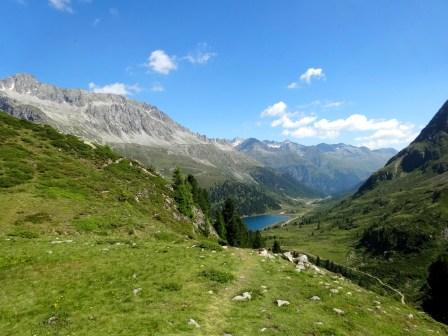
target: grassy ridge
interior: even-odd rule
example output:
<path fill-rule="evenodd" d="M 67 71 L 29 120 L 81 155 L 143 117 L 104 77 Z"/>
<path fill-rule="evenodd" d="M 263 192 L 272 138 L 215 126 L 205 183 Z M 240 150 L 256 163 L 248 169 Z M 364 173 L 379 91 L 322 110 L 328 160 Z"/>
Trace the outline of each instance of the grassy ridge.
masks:
<path fill-rule="evenodd" d="M 36 125 L 15 119 L 0 112 L 0 137 L 2 144 L 0 148 L 0 210 L 3 215 L 0 218 L 0 234 L 16 236 L 37 236 L 50 232 L 65 234 L 91 232 L 107 235 L 112 229 L 131 234 L 147 234 L 161 229 L 192 234 L 191 224 L 181 222 L 175 218 L 175 211 L 171 203 L 171 192 L 165 180 L 152 172 L 141 168 L 137 163 L 120 158 L 106 147 L 88 145 L 69 135 L 63 135 L 47 126 Z"/>

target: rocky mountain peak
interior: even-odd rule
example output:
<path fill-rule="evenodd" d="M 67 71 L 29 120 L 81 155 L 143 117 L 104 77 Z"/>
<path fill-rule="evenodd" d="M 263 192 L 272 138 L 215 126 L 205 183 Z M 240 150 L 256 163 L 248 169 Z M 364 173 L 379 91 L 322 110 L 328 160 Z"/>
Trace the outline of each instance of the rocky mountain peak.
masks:
<path fill-rule="evenodd" d="M 433 142 L 436 136 L 441 132 L 448 133 L 448 99 L 444 104 L 439 110 L 430 122 L 422 131 L 419 135 L 414 142 L 420 142 L 426 140 Z"/>

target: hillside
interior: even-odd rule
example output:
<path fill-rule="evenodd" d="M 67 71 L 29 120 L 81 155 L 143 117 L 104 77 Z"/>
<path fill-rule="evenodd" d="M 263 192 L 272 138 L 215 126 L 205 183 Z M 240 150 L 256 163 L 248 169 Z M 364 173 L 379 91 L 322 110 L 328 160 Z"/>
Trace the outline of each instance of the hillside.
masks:
<path fill-rule="evenodd" d="M 282 235 L 291 244 L 298 246 L 323 257 L 335 259 L 339 262 L 356 267 L 376 275 L 394 286 L 403 290 L 411 301 L 420 302 L 422 295 L 421 289 L 425 283 L 429 266 L 443 252 L 448 248 L 448 105 L 446 102 L 429 124 L 411 144 L 391 159 L 386 165 L 367 180 L 355 195 L 328 209 L 319 209 L 303 221 L 301 225 L 291 226 L 290 231 L 280 230 L 273 233 Z"/>
<path fill-rule="evenodd" d="M 341 335 L 418 335 L 447 334 L 447 329 L 411 307 L 402 305 L 396 300 L 369 292 L 330 272 L 309 270 L 297 273 L 294 265 L 278 257 L 263 257 L 248 249 L 222 248 L 214 242 L 203 240 L 200 229 L 177 213 L 172 204 L 171 191 L 164 179 L 134 162 L 120 158 L 106 147 L 85 144 L 73 136 L 60 134 L 50 127 L 32 124 L 0 113 L 0 298 L 0 335 L 125 335 L 134 334 L 169 335 L 260 335 L 336 334 Z M 245 292 L 251 292 L 251 300 L 243 303 L 231 299 Z M 289 301 L 290 305 L 279 307 L 274 303 L 279 299 Z M 314 296 L 319 296 L 319 301 L 310 300 Z"/>
<path fill-rule="evenodd" d="M 86 144 L 71 135 L 62 135 L 50 127 L 33 124 L 13 118 L 0 112 L 0 168 L 1 208 L 0 231 L 5 235 L 24 237 L 38 237 L 42 234 L 54 234 L 69 235 L 88 232 L 100 234 L 111 229 L 131 235 L 146 235 L 153 234 L 161 229 L 195 236 L 193 226 L 186 221 L 182 223 L 173 203 L 170 187 L 165 180 L 152 171 L 141 167 L 138 163 L 121 158 L 107 147 L 96 145 Z"/>
<path fill-rule="evenodd" d="M 281 173 L 273 172 L 255 160 L 238 151 L 227 141 L 212 139 L 194 133 L 172 120 L 168 115 L 151 105 L 135 101 L 119 95 L 95 93 L 77 89 L 64 89 L 40 82 L 30 74 L 19 74 L 0 81 L 0 108 L 15 117 L 37 123 L 50 125 L 63 133 L 75 135 L 91 142 L 106 144 L 127 158 L 137 160 L 147 167 L 153 167 L 166 177 L 171 177 L 175 166 L 181 166 L 183 170 L 196 176 L 203 187 L 209 187 L 229 181 L 246 184 L 250 188 L 261 186 L 261 190 L 275 194 L 276 202 L 281 202 L 286 182 L 289 193 L 306 197 L 314 197 L 314 193 L 297 181 L 285 181 Z M 255 179 L 265 175 L 269 175 L 267 179 Z M 267 204 L 264 209 L 270 209 Z"/>
<path fill-rule="evenodd" d="M 307 146 L 288 141 L 281 142 L 267 141 L 262 141 L 252 138 L 238 142 L 236 149 L 262 164 L 275 170 L 285 176 L 304 185 L 318 193 L 326 195 L 334 195 L 352 191 L 362 183 L 374 172 L 381 167 L 397 152 L 393 149 L 386 149 L 370 150 L 364 147 L 359 147 L 343 144 L 330 145 L 325 143 L 314 146 Z"/>

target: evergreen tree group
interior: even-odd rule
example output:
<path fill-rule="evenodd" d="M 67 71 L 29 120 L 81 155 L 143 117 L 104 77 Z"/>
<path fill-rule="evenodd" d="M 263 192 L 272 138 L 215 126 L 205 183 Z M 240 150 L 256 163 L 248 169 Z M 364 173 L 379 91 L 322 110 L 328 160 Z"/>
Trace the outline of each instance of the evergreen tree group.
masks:
<path fill-rule="evenodd" d="M 264 241 L 259 231 L 254 232 L 249 230 L 244 223 L 236 208 L 233 200 L 229 198 L 225 202 L 222 210 L 216 213 L 214 223 L 214 227 L 219 237 L 228 244 L 232 246 L 239 247 L 261 248 L 264 247 Z M 174 194 L 174 199 L 176 203 L 178 210 L 184 215 L 191 218 L 193 217 L 193 210 L 195 207 L 201 209 L 207 221 L 211 220 L 211 206 L 208 191 L 200 187 L 195 177 L 191 174 L 185 177 L 179 168 L 176 168 L 173 174 L 173 181 L 172 185 Z"/>
<path fill-rule="evenodd" d="M 236 208 L 233 200 L 229 198 L 225 202 L 221 212 L 217 213 L 214 225 L 215 229 L 219 236 L 231 246 L 241 247 L 260 248 L 264 247 L 264 242 L 260 232 L 258 231 L 250 231 L 244 223 Z"/>
<path fill-rule="evenodd" d="M 196 207 L 202 210 L 207 220 L 210 220 L 210 211 L 211 207 L 207 190 L 199 187 L 198 183 L 195 177 L 191 174 L 186 177 L 184 176 L 179 168 L 176 168 L 173 174 L 173 183 L 172 185 L 174 193 L 174 197 L 179 211 L 186 216 L 191 218 L 193 215 L 193 208 Z"/>

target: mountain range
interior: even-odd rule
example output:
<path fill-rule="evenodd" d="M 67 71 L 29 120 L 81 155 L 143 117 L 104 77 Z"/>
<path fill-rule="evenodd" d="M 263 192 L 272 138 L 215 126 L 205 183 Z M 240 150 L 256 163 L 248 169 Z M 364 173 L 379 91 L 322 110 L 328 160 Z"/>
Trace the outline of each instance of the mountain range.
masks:
<path fill-rule="evenodd" d="M 223 139 L 211 139 L 191 131 L 172 120 L 168 115 L 151 105 L 135 101 L 119 95 L 94 93 L 78 89 L 62 89 L 53 85 L 42 83 L 30 74 L 19 74 L 0 81 L 0 109 L 16 117 L 34 122 L 48 124 L 65 133 L 76 135 L 89 142 L 107 144 L 120 153 L 145 165 L 154 167 L 165 176 L 170 176 L 175 166 L 180 166 L 189 173 L 193 173 L 204 187 L 213 187 L 221 197 L 232 196 L 224 190 L 232 191 L 234 183 L 248 189 L 248 194 L 261 193 L 266 201 L 264 206 L 254 206 L 249 204 L 246 208 L 249 213 L 253 211 L 262 212 L 273 207 L 278 207 L 281 201 L 299 198 L 313 198 L 339 194 L 352 191 L 396 153 L 393 149 L 374 150 L 342 144 L 334 145 L 321 144 L 316 146 L 305 146 L 291 142 L 260 141 L 256 139 L 248 139 L 236 142 Z"/>

